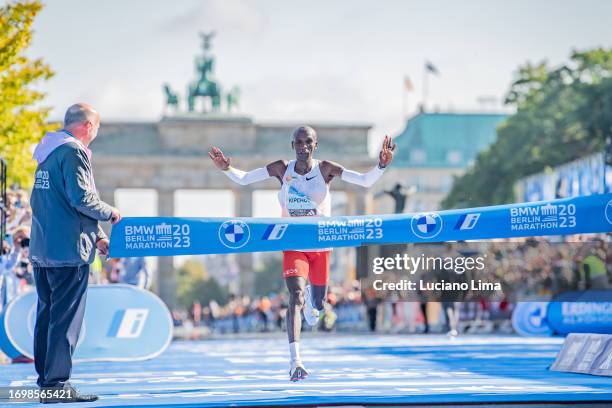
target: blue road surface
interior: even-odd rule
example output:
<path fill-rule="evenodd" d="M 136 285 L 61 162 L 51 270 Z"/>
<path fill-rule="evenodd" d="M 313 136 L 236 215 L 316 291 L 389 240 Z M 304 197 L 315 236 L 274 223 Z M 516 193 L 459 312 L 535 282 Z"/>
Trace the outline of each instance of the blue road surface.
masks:
<path fill-rule="evenodd" d="M 381 404 L 496 403 L 592 401 L 607 401 L 612 407 L 612 378 L 547 371 L 563 343 L 563 338 L 524 338 L 516 336 L 461 336 L 454 340 L 434 335 L 385 335 L 307 334 L 302 340 L 302 357 L 311 375 L 304 381 L 295 384 L 288 381 L 288 354 L 286 338 L 279 334 L 248 338 L 223 338 L 211 340 L 174 342 L 161 356 L 149 361 L 134 363 L 95 362 L 77 363 L 74 368 L 72 381 L 82 392 L 99 394 L 101 399 L 95 403 L 70 405 L 91 407 L 106 406 L 212 407 L 223 406 L 290 406 L 305 404 Z M 35 377 L 33 364 L 17 364 L 0 367 L 0 386 L 35 386 Z M 12 406 L 34 406 L 39 404 L 16 403 Z"/>

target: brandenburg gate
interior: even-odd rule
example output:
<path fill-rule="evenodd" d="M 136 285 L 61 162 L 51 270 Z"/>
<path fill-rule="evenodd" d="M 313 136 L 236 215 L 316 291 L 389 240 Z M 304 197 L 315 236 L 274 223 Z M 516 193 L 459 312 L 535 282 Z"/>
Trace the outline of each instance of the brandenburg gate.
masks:
<path fill-rule="evenodd" d="M 221 114 L 220 108 L 223 96 L 218 85 L 208 77 L 215 61 L 208 53 L 212 34 L 204 35 L 204 55 L 195 60 L 200 78 L 189 86 L 188 112 L 166 114 L 157 122 L 103 122 L 98 137 L 93 143 L 93 163 L 97 187 L 104 201 L 114 204 L 116 189 L 154 189 L 157 193 L 158 216 L 174 216 L 175 190 L 231 190 L 235 200 L 235 216 L 246 217 L 253 216 L 252 194 L 254 190 L 279 190 L 279 180 L 270 180 L 250 186 L 240 186 L 232 182 L 214 166 L 207 154 L 211 146 L 219 146 L 232 160 L 232 164 L 244 170 L 256 169 L 278 159 L 292 160 L 296 155 L 291 149 L 291 132 L 297 126 L 306 124 L 315 127 L 319 137 L 319 149 L 315 154 L 317 158 L 337 161 L 349 168 L 361 171 L 369 170 L 377 161 L 368 155 L 368 142 L 369 124 L 256 123 L 252 118 L 230 112 L 233 104 L 238 102 L 235 88 L 226 95 L 228 110 Z M 347 215 L 365 214 L 370 211 L 372 195 L 370 190 L 335 180 L 332 191 L 344 191 L 348 200 Z M 159 259 L 156 286 L 162 299 L 172 306 L 175 301 L 176 279 L 171 256 Z M 240 290 L 248 294 L 253 286 L 252 254 L 242 254 L 237 257 L 240 270 Z M 166 86 L 167 104 L 178 106 L 178 97 Z M 195 112 L 197 97 L 207 98 L 200 112 Z"/>

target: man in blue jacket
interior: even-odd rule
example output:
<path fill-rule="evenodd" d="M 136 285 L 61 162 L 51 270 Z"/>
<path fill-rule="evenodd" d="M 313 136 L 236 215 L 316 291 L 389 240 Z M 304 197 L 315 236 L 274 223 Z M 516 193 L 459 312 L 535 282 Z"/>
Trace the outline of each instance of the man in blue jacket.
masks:
<path fill-rule="evenodd" d="M 95 139 L 100 124 L 99 115 L 90 105 L 79 103 L 70 107 L 65 114 L 64 127 L 60 132 L 48 132 L 34 150 L 34 159 L 38 161 L 31 201 L 33 215 L 30 248 L 30 259 L 33 265 L 38 298 L 36 323 L 34 333 L 34 347 L 35 367 L 38 374 L 37 382 L 41 389 L 52 391 L 53 398 L 41 398 L 41 402 L 72 402 L 95 401 L 98 396 L 81 394 L 68 383 L 72 367 L 72 355 L 76 346 L 84 315 L 89 266 L 94 260 L 96 248 L 103 255 L 108 255 L 109 241 L 99 225 L 98 221 L 110 221 L 113 225 L 121 219 L 118 210 L 103 202 L 97 194 L 91 167 L 91 152 L 87 146 Z"/>

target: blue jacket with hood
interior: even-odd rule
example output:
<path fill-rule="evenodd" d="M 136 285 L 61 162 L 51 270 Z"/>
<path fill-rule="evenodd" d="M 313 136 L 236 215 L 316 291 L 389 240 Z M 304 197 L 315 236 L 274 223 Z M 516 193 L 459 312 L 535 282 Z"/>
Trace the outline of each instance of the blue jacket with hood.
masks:
<path fill-rule="evenodd" d="M 38 163 L 35 175 L 35 181 L 31 196 L 32 222 L 30 249 L 30 259 L 33 265 L 39 267 L 51 267 L 80 266 L 94 261 L 97 240 L 106 237 L 97 221 L 109 221 L 113 208 L 101 200 L 95 188 L 90 159 L 90 151 L 77 139 L 65 131 L 47 133 L 34 151 L 34 158 Z"/>

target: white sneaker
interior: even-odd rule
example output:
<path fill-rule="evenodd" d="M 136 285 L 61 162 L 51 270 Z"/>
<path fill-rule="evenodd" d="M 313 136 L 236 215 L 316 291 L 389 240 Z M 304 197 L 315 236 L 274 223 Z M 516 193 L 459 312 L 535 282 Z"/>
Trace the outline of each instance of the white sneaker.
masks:
<path fill-rule="evenodd" d="M 304 294 L 305 304 L 303 310 L 304 317 L 306 321 L 309 326 L 314 326 L 318 322 L 320 314 L 319 310 L 314 307 L 312 298 L 311 287 L 309 284 L 305 289 Z"/>
<path fill-rule="evenodd" d="M 447 337 L 454 338 L 458 336 L 458 334 L 457 330 L 453 330 L 455 329 L 451 330 L 447 333 Z"/>

